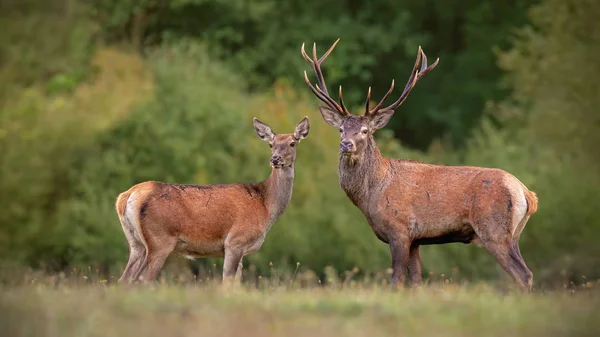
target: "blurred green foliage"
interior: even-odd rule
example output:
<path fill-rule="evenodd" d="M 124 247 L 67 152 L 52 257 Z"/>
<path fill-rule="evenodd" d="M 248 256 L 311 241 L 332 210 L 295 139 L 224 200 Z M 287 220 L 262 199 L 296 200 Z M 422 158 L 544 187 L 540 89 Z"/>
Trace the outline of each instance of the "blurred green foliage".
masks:
<path fill-rule="evenodd" d="M 426 150 L 432 141 L 441 137 L 449 138 L 456 147 L 462 145 L 483 115 L 485 101 L 502 99 L 508 92 L 497 84 L 502 71 L 495 65 L 494 48 L 508 49 L 512 29 L 526 22 L 526 9 L 535 0 L 495 1 L 462 0 L 458 1 L 391 1 L 387 0 L 351 1 L 344 0 L 298 1 L 264 0 L 255 1 L 231 0 L 126 1 L 116 0 L 92 0 L 95 13 L 103 24 L 105 34 L 113 41 L 127 40 L 138 46 L 154 46 L 165 39 L 192 37 L 208 41 L 211 52 L 243 75 L 244 81 L 252 91 L 262 90 L 283 79 L 299 87 L 304 85 L 302 71 L 311 69 L 300 55 L 300 46 L 305 42 L 309 49 L 315 41 L 322 53 L 339 37 L 341 42 L 323 67 L 331 89 L 343 83 L 347 102 L 356 109 L 362 108 L 368 86 L 373 86 L 374 99 L 382 97 L 394 78 L 399 85 L 406 81 L 415 59 L 418 45 L 422 45 L 432 63 L 438 56 L 442 61 L 436 70 L 426 77 L 404 105 L 402 111 L 419 111 L 414 114 L 398 113 L 389 126 L 406 145 Z"/>
<path fill-rule="evenodd" d="M 11 88 L 34 85 L 44 81 L 50 92 L 70 91 L 93 73 L 87 60 L 93 52 L 94 44 L 94 36 L 100 32 L 98 24 L 88 18 L 86 8 L 75 1 L 8 0 L 0 2 L 0 65 L 0 104 L 4 103 L 12 92 Z"/>
<path fill-rule="evenodd" d="M 593 0 L 544 0 L 535 6 L 519 1 L 508 4 L 493 1 L 428 3 L 348 2 L 331 1 L 306 3 L 185 0 L 168 2 L 97 0 L 85 3 L 74 0 L 2 2 L 0 23 L 0 95 L 0 258 L 51 271 L 91 265 L 105 274 L 117 275 L 127 260 L 127 245 L 113 207 L 117 194 L 144 180 L 199 184 L 260 181 L 269 175 L 269 148 L 255 136 L 251 121 L 255 115 L 278 132 L 290 132 L 302 116 L 310 116 L 311 134 L 299 147 L 294 192 L 290 206 L 270 231 L 263 247 L 244 262 L 266 274 L 270 262 L 284 269 L 294 269 L 297 263 L 321 273 L 329 264 L 339 270 L 379 271 L 390 266 L 389 248 L 377 240 L 362 215 L 340 190 L 337 179 L 337 132 L 322 121 L 316 101 L 302 81 L 301 71 L 308 68 L 298 51 L 301 43 L 316 40 L 321 52 L 338 36 L 343 40 L 324 66 L 330 85 L 343 83 L 353 106 L 357 108 L 369 83 L 382 95 L 393 77 L 406 75 L 420 44 L 431 58 L 442 58 L 437 69 L 421 81 L 387 128 L 377 133 L 379 146 L 386 156 L 411 158 L 441 164 L 499 167 L 513 173 L 540 197 L 540 207 L 523 232 L 521 249 L 539 284 L 600 277 L 600 247 L 594 241 L 600 233 L 600 215 L 594 211 L 600 200 L 600 114 L 599 84 L 594 80 L 600 73 L 600 28 L 596 21 L 600 3 Z M 473 279 L 494 278 L 504 274 L 486 251 L 469 245 L 455 244 L 422 248 L 425 271 Z M 214 260 L 202 260 L 197 264 L 209 266 Z M 523 26 L 527 14 L 533 24 Z M 412 147 L 428 148 L 424 153 Z"/>

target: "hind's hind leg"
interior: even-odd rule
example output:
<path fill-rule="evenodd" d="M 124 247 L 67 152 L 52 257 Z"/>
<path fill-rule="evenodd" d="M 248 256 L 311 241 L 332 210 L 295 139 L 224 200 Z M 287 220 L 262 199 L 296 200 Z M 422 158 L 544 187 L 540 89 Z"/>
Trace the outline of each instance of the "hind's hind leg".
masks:
<path fill-rule="evenodd" d="M 142 264 L 145 254 L 145 250 L 144 246 L 140 243 L 135 243 L 134 245 L 130 244 L 130 253 L 128 262 L 125 268 L 123 273 L 119 279 L 119 282 L 132 282 L 132 276 L 137 273 Z"/>
<path fill-rule="evenodd" d="M 128 242 L 130 252 L 128 261 L 123 273 L 119 279 L 119 282 L 131 282 L 133 276 L 137 274 L 137 272 L 141 266 L 144 258 L 146 254 L 146 250 L 143 244 L 136 237 L 133 229 L 124 217 L 120 217 L 120 221 L 126 238 Z"/>
<path fill-rule="evenodd" d="M 173 251 L 177 242 L 176 237 L 171 236 L 167 233 L 153 233 L 155 234 L 146 236 L 147 240 L 146 254 L 138 271 L 134 275 L 134 280 L 139 280 L 144 283 L 148 283 L 156 279 L 156 278 L 163 266 L 167 258 Z"/>

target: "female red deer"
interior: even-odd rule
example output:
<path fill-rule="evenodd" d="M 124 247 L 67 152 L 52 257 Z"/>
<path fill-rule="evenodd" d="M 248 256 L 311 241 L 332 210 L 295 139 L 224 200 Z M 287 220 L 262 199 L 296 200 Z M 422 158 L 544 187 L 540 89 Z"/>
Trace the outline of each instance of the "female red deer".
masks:
<path fill-rule="evenodd" d="M 135 185 L 117 197 L 116 210 L 129 245 L 130 255 L 125 269 L 119 281 L 151 281 L 157 276 L 167 258 L 172 252 L 189 258 L 212 257 L 224 257 L 223 278 L 240 280 L 243 256 L 259 251 L 269 229 L 287 207 L 292 195 L 297 144 L 309 135 L 309 119 L 305 117 L 298 123 L 293 134 L 276 134 L 265 124 L 254 118 L 253 122 L 257 135 L 270 145 L 272 154 L 270 161 L 272 169 L 270 176 L 265 180 L 256 184 L 239 183 L 211 185 L 187 185 L 148 181 Z"/>
<path fill-rule="evenodd" d="M 312 85 L 305 71 L 305 80 L 312 91 L 326 106 L 319 107 L 323 118 L 327 123 L 339 129 L 341 136 L 339 164 L 339 182 L 348 197 L 362 212 L 378 238 L 390 246 L 393 271 L 391 280 L 394 285 L 402 284 L 406 268 L 414 285 L 422 282 L 419 246 L 423 245 L 459 242 L 483 245 L 522 288 L 531 290 L 533 276 L 522 258 L 518 244 L 519 238 L 531 214 L 536 213 L 538 201 L 535 193 L 529 190 L 514 176 L 500 169 L 463 166 L 443 166 L 426 164 L 411 160 L 383 158 L 372 135 L 376 130 L 384 127 L 420 78 L 435 67 L 440 59 L 428 67 L 426 56 L 419 46 L 416 61 L 408 81 L 399 99 L 386 108 L 382 105 L 394 89 L 394 80 L 389 90 L 382 99 L 373 109 L 369 109 L 371 89 L 369 88 L 365 112 L 362 116 L 351 115 L 343 102 L 341 86 L 339 92 L 339 104 L 329 96 L 320 66 L 339 40 L 318 60 L 314 44 L 312 60 L 306 53 L 303 44 L 301 50 L 304 59 L 312 65 L 318 81 L 316 87 Z"/>

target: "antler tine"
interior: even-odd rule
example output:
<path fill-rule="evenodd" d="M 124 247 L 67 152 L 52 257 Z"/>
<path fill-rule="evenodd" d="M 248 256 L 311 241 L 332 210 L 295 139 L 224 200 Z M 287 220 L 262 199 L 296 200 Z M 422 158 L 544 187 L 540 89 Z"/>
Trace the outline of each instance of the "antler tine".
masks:
<path fill-rule="evenodd" d="M 426 61 L 426 56 L 422 50 L 421 46 L 419 46 L 416 60 L 412 71 L 408 81 L 399 99 L 382 110 L 394 110 L 400 105 L 401 105 L 408 96 L 410 92 L 414 87 L 417 81 L 426 73 L 432 70 L 436 66 L 439 59 L 434 64 L 428 68 Z M 374 111 L 370 114 L 374 114 L 378 111 Z M 419 68 L 419 64 L 422 63 L 420 70 Z"/>
<path fill-rule="evenodd" d="M 371 87 L 369 86 L 366 100 L 365 105 L 365 110 L 368 111 L 369 111 L 369 107 L 371 92 Z"/>
<path fill-rule="evenodd" d="M 319 59 L 317 56 L 317 44 L 315 41 L 313 44 L 313 62 L 312 64 L 316 74 L 317 74 L 317 81 L 319 81 L 319 87 L 321 87 L 321 91 L 325 92 L 325 95 L 329 96 L 329 92 L 327 90 L 327 86 L 323 77 L 323 73 L 321 70 L 321 64 L 333 49 L 331 48 Z M 331 46 L 334 47 L 340 39 L 336 39 L 338 40 Z"/>
<path fill-rule="evenodd" d="M 319 99 L 325 103 L 332 109 L 342 112 L 343 110 L 335 101 L 328 96 L 324 94 L 317 84 L 316 88 L 312 84 L 308 78 L 306 71 L 304 71 L 305 82 L 306 82 L 312 91 Z"/>
<path fill-rule="evenodd" d="M 437 58 L 435 62 L 430 66 L 428 68 L 427 63 L 427 58 L 425 54 L 422 49 L 420 49 L 421 51 L 422 59 L 422 63 L 421 68 L 419 72 L 419 79 L 427 73 L 436 67 L 439 61 L 439 58 Z"/>
<path fill-rule="evenodd" d="M 320 99 L 326 103 L 328 103 L 326 99 L 322 96 L 312 84 L 308 78 L 307 72 L 305 70 L 304 72 L 304 76 L 306 84 L 310 87 L 311 91 Z"/>
<path fill-rule="evenodd" d="M 329 49 L 318 61 L 319 64 L 321 64 L 329 55 L 333 50 L 340 40 L 340 38 L 338 38 L 332 45 Z"/>
<path fill-rule="evenodd" d="M 314 64 L 313 60 L 306 54 L 304 46 L 305 46 L 305 43 L 303 43 L 301 48 L 301 52 L 304 59 L 312 65 Z"/>
<path fill-rule="evenodd" d="M 350 114 L 350 113 L 346 107 L 343 101 L 342 87 L 340 84 L 339 89 L 339 95 L 340 105 L 343 110 L 347 113 Z"/>
<path fill-rule="evenodd" d="M 400 105 L 401 105 L 408 96 L 410 92 L 414 87 L 418 79 L 418 75 L 419 71 L 418 70 L 414 70 L 414 71 L 411 75 L 404 90 L 399 99 L 389 106 L 383 109 L 384 110 L 394 110 Z"/>
<path fill-rule="evenodd" d="M 346 111 L 339 106 L 335 100 L 334 100 L 323 92 L 317 84 L 316 90 L 326 99 L 326 101 L 330 104 L 330 108 L 333 105 L 332 109 L 333 108 L 338 111 L 342 114 L 345 115 L 346 113 Z"/>
<path fill-rule="evenodd" d="M 328 91 L 326 87 L 320 66 L 322 62 L 326 59 L 333 50 L 341 38 L 338 38 L 321 58 L 317 58 L 316 43 L 313 43 L 313 58 L 311 64 L 312 64 L 317 75 L 320 87 L 323 92 L 328 95 Z M 305 59 L 309 56 L 304 52 L 306 56 Z"/>
<path fill-rule="evenodd" d="M 315 95 L 332 109 L 336 110 L 342 115 L 351 115 L 344 105 L 342 97 L 340 95 L 340 100 L 341 106 L 334 100 L 329 95 L 322 72 L 320 68 L 321 63 L 326 59 L 338 43 L 340 39 L 338 38 L 324 55 L 320 58 L 317 58 L 316 43 L 313 44 L 312 59 L 306 54 L 305 45 L 303 42 L 301 50 L 303 58 L 312 65 L 317 78 L 317 84 L 316 89 L 309 81 L 305 71 L 305 80 Z"/>
<path fill-rule="evenodd" d="M 375 113 L 379 110 L 385 101 L 393 91 L 395 86 L 395 82 L 393 79 L 390 87 L 388 91 L 376 106 L 371 110 L 368 109 L 368 105 L 364 115 L 367 116 L 373 115 Z"/>

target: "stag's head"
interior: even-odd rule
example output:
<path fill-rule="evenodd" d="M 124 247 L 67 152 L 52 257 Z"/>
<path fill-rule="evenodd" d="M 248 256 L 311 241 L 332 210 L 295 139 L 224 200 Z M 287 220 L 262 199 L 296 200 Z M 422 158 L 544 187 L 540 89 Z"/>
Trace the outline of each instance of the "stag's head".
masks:
<path fill-rule="evenodd" d="M 253 119 L 253 124 L 258 137 L 267 142 L 271 148 L 272 155 L 270 159 L 271 166 L 276 169 L 293 166 L 296 156 L 296 149 L 299 142 L 308 136 L 310 129 L 309 118 L 305 116 L 297 125 L 293 133 L 289 134 L 275 134 L 269 126 L 256 118 Z"/>
<path fill-rule="evenodd" d="M 328 124 L 339 129 L 341 137 L 340 152 L 345 155 L 361 154 L 365 148 L 368 141 L 376 130 L 384 127 L 389 121 L 395 111 L 404 101 L 419 79 L 438 65 L 439 58 L 428 68 L 427 59 L 420 46 L 418 49 L 417 58 L 408 81 L 400 97 L 393 103 L 386 107 L 382 107 L 385 101 L 394 90 L 394 80 L 386 94 L 376 106 L 370 109 L 371 88 L 369 86 L 366 102 L 365 112 L 360 116 L 351 115 L 343 102 L 342 87 L 339 88 L 339 103 L 330 97 L 323 76 L 320 66 L 340 40 L 338 39 L 321 58 L 317 58 L 316 44 L 313 45 L 312 59 L 306 54 L 303 43 L 301 50 L 303 57 L 313 68 L 318 82 L 315 87 L 310 81 L 306 72 L 304 72 L 305 80 L 312 91 L 325 105 L 319 107 L 323 118 Z"/>

